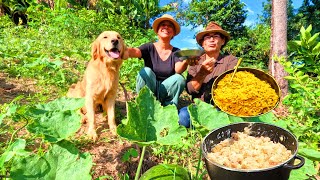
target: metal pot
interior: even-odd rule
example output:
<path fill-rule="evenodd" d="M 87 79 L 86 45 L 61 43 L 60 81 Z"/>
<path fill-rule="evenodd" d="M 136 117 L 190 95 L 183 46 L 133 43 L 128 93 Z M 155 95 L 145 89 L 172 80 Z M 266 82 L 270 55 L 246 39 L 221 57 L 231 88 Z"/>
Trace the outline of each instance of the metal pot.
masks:
<path fill-rule="evenodd" d="M 222 110 L 224 112 L 234 116 L 243 117 L 253 117 L 260 116 L 269 112 L 275 108 L 278 104 L 280 100 L 281 94 L 281 92 L 279 86 L 274 78 L 270 75 L 261 70 L 257 69 L 244 67 L 245 68 L 239 68 L 238 67 L 237 72 L 242 71 L 247 71 L 252 73 L 258 78 L 261 80 L 266 81 L 269 85 L 270 83 L 271 88 L 273 88 L 278 96 L 279 97 L 277 102 L 273 108 L 272 108 L 267 112 L 254 116 L 239 116 L 226 111 L 225 111 L 218 106 L 218 108 Z M 217 84 L 228 74 L 233 73 L 234 70 L 232 69 L 226 71 L 217 77 L 213 83 L 211 93 L 213 101 L 215 101 L 213 91 L 217 88 Z"/>
<path fill-rule="evenodd" d="M 304 158 L 298 155 L 297 156 L 298 147 L 298 143 L 296 139 L 293 134 L 286 130 L 280 127 L 269 124 L 252 122 L 244 122 L 242 123 L 237 123 L 228 125 L 214 130 L 209 133 L 204 139 L 202 143 L 202 153 L 204 157 L 207 170 L 209 175 L 212 180 L 287 180 L 289 177 L 291 169 L 298 169 L 304 165 Z M 243 132 L 244 128 L 249 126 L 250 127 L 252 134 L 249 135 L 258 137 L 263 136 L 268 137 L 274 142 L 278 142 L 282 144 L 289 150 L 292 152 L 292 156 L 286 161 L 276 166 L 270 168 L 249 170 L 235 169 L 229 168 L 225 166 L 219 164 L 208 159 L 207 154 L 209 152 L 211 152 L 211 148 L 215 145 L 226 139 L 231 137 L 231 133 L 239 131 Z M 300 160 L 299 164 L 294 165 L 295 158 Z"/>

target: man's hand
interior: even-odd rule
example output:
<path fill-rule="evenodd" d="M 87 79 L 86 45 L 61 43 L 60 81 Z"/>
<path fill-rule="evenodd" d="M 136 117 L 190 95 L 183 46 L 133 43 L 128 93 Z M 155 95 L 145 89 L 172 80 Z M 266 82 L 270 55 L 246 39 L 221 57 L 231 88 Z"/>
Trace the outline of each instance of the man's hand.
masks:
<path fill-rule="evenodd" d="M 214 58 L 209 58 L 211 59 L 207 59 L 202 63 L 199 73 L 200 73 L 204 75 L 207 75 L 211 73 L 212 72 L 213 72 L 215 61 L 216 63 L 216 59 Z"/>
<path fill-rule="evenodd" d="M 197 65 L 200 58 L 201 57 L 195 56 L 194 57 L 190 57 L 186 60 L 189 66 L 192 66 Z"/>

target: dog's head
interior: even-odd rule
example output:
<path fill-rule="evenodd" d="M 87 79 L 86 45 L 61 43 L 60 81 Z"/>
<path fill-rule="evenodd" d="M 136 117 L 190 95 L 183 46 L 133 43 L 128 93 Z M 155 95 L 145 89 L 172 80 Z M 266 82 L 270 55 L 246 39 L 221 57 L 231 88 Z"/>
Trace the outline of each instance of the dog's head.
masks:
<path fill-rule="evenodd" d="M 94 60 L 98 59 L 119 60 L 123 60 L 128 58 L 128 54 L 126 46 L 123 39 L 119 33 L 114 31 L 105 31 L 99 35 L 97 39 L 93 42 L 91 55 Z"/>

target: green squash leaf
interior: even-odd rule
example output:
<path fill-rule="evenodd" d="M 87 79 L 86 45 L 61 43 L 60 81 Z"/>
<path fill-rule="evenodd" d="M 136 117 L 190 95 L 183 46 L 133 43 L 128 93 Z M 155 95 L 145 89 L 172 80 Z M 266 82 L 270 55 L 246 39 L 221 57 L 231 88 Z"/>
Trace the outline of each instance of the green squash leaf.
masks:
<path fill-rule="evenodd" d="M 274 124 L 273 117 L 274 119 L 274 116 L 272 112 L 269 112 L 269 113 L 259 116 L 247 118 L 248 121 L 251 122 L 262 122 L 267 123 Z"/>
<path fill-rule="evenodd" d="M 292 170 L 290 173 L 290 175 L 289 180 L 297 180 L 297 179 L 301 180 L 305 180 L 310 179 L 310 176 L 314 175 L 318 172 L 315 169 L 312 161 L 306 158 L 305 159 L 305 163 L 301 168 Z"/>
<path fill-rule="evenodd" d="M 167 164 L 160 164 L 151 168 L 147 171 L 141 176 L 140 180 L 174 180 L 172 179 L 179 180 L 190 180 L 189 172 L 182 167 L 177 165 Z"/>
<path fill-rule="evenodd" d="M 85 153 L 81 154 L 76 147 L 67 141 L 62 141 L 57 144 L 54 144 L 52 148 L 42 157 L 35 155 L 29 156 L 25 158 L 17 158 L 13 163 L 10 173 L 12 179 L 55 179 L 80 180 L 91 180 L 90 170 L 92 166 L 92 158 L 89 153 Z"/>
<path fill-rule="evenodd" d="M 128 112 L 127 119 L 120 124 L 117 129 L 117 133 L 121 136 L 131 141 L 134 141 L 142 145 L 147 145 L 153 143 L 157 143 L 163 145 L 172 145 L 177 144 L 181 142 L 181 138 L 185 137 L 187 134 L 186 128 L 178 124 L 178 119 L 179 119 L 177 110 L 174 105 L 170 105 L 163 107 L 160 104 L 155 98 L 150 90 L 145 86 L 139 93 L 138 97 L 136 98 L 135 102 L 127 102 Z"/>
<path fill-rule="evenodd" d="M 10 161 L 15 155 L 20 156 L 26 156 L 30 153 L 24 150 L 26 145 L 26 141 L 23 139 L 18 139 L 13 143 L 9 145 L 9 146 L 6 150 L 0 157 L 0 167 L 3 167 L 4 163 Z"/>
<path fill-rule="evenodd" d="M 10 176 L 13 180 L 28 179 L 45 179 L 51 177 L 51 179 L 55 179 L 47 174 L 50 172 L 50 165 L 46 160 L 45 158 L 41 157 L 38 155 L 33 155 L 23 158 L 18 158 L 14 161 L 10 171 Z"/>
<path fill-rule="evenodd" d="M 229 115 L 228 116 L 231 123 L 238 123 L 246 121 L 243 119 L 243 118 L 235 116 Z"/>
<path fill-rule="evenodd" d="M 67 110 L 67 111 L 46 112 L 41 116 L 35 119 L 33 123 L 27 126 L 28 131 L 29 131 L 36 134 L 41 134 L 45 135 L 46 140 L 50 142 L 56 142 L 67 138 L 77 132 L 78 130 L 81 126 L 81 116 L 77 113 L 74 111 Z"/>
<path fill-rule="evenodd" d="M 67 138 L 77 132 L 81 125 L 81 115 L 76 111 L 85 104 L 83 99 L 67 98 L 60 98 L 45 104 L 41 105 L 37 105 L 37 108 L 30 108 L 28 112 L 29 116 L 34 118 L 34 122 L 27 126 L 28 131 L 37 134 L 42 135 L 42 133 L 49 142 L 56 142 Z"/>
<path fill-rule="evenodd" d="M 219 111 L 211 105 L 202 101 L 199 99 L 194 99 L 195 105 L 192 105 L 192 104 L 188 106 L 188 110 L 190 114 L 190 117 L 192 121 L 192 124 L 200 131 L 202 135 L 204 135 L 213 129 L 221 127 L 227 125 L 231 123 L 229 118 L 227 114 L 221 111 Z"/>
<path fill-rule="evenodd" d="M 39 109 L 42 109 L 48 111 L 60 111 L 73 110 L 77 110 L 83 107 L 85 102 L 84 98 L 72 98 L 63 97 L 59 98 L 46 104 L 41 104 L 36 106 L 38 110 Z"/>
<path fill-rule="evenodd" d="M 320 161 L 320 152 L 316 150 L 312 149 L 304 148 L 300 149 L 299 150 L 299 154 L 303 155 L 305 157 L 314 161 Z"/>

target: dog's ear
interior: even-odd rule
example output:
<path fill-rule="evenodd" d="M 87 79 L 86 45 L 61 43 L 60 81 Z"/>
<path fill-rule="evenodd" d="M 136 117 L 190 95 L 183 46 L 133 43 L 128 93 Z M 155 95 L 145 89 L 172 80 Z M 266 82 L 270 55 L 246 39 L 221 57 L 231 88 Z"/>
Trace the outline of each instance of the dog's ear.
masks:
<path fill-rule="evenodd" d="M 122 61 L 123 60 L 125 60 L 129 58 L 129 53 L 126 45 L 125 44 L 124 42 L 123 44 L 123 48 L 121 56 Z"/>
<path fill-rule="evenodd" d="M 98 40 L 96 40 L 91 44 L 92 48 L 91 53 L 92 59 L 94 59 L 94 60 L 98 58 L 99 56 L 100 58 L 100 44 Z"/>

